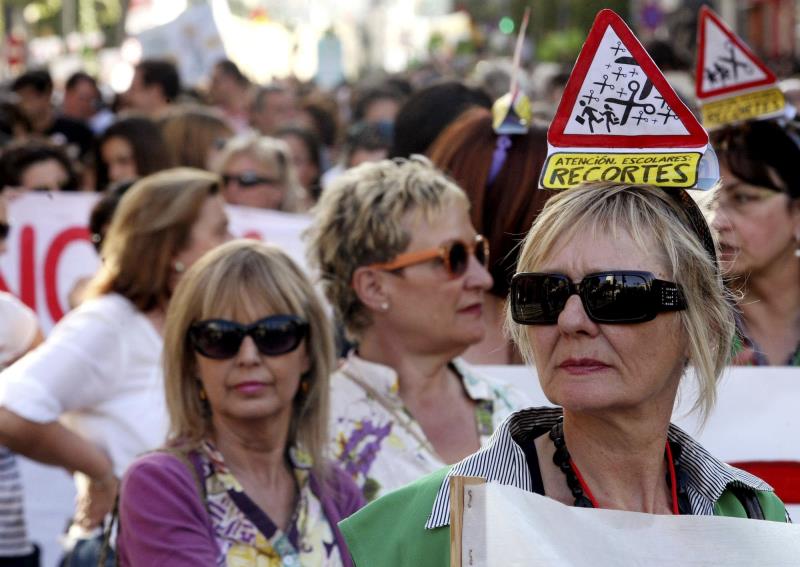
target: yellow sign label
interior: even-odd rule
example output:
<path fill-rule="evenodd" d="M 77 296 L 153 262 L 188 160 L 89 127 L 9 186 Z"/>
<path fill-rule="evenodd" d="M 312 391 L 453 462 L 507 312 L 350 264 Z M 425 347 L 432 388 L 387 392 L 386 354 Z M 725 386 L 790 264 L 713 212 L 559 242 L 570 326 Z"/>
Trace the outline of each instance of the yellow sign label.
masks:
<path fill-rule="evenodd" d="M 661 187 L 684 188 L 691 188 L 697 183 L 698 167 L 702 154 L 693 152 L 649 153 L 581 153 L 560 152 L 549 155 L 542 174 L 541 186 L 547 189 L 561 190 L 570 188 L 583 182 L 602 181 L 610 181 L 620 183 L 657 185 Z"/>
<path fill-rule="evenodd" d="M 774 88 L 765 90 L 740 95 L 710 103 L 702 104 L 701 111 L 703 124 L 706 128 L 711 129 L 767 115 L 775 114 L 784 110 L 785 100 L 781 90 Z"/>

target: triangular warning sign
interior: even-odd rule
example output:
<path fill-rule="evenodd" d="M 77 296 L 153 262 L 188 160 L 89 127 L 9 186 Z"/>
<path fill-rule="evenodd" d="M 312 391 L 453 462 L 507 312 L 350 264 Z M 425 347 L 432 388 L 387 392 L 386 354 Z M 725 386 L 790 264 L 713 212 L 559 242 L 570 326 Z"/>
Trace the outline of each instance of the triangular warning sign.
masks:
<path fill-rule="evenodd" d="M 698 26 L 698 60 L 696 70 L 696 97 L 701 100 L 740 91 L 746 91 L 755 88 L 775 85 L 778 81 L 774 74 L 733 31 L 729 29 L 715 13 L 705 5 L 701 10 Z"/>
<path fill-rule="evenodd" d="M 556 114 L 548 132 L 548 140 L 551 146 L 577 148 L 689 148 L 705 147 L 709 141 L 707 133 L 669 85 L 663 75 L 623 20 L 611 10 L 605 9 L 599 12 L 570 76 Z"/>

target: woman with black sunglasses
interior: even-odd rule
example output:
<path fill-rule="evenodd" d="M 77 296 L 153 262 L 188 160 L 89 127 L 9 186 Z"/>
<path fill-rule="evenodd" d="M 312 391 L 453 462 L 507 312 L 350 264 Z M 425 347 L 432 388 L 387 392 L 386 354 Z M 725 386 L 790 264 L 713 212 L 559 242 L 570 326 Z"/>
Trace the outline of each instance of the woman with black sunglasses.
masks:
<path fill-rule="evenodd" d="M 334 365 L 333 339 L 327 316 L 310 283 L 297 266 L 278 248 L 244 240 L 229 243 L 203 257 L 182 279 L 171 302 L 165 330 L 164 370 L 171 439 L 164 449 L 142 457 L 131 466 L 122 481 L 119 515 L 121 528 L 117 542 L 121 565 L 169 565 L 175 567 L 205 565 L 352 565 L 336 523 L 358 509 L 363 502 L 360 492 L 347 475 L 328 464 L 324 456 L 327 425 L 329 377 Z"/>
<path fill-rule="evenodd" d="M 470 223 L 468 199 L 459 187 L 423 159 L 366 163 L 343 174 L 321 195 L 311 233 L 310 255 L 320 272 L 324 289 L 354 346 L 332 380 L 331 448 L 337 460 L 353 477 L 370 500 L 458 460 L 485 445 L 495 428 L 509 413 L 527 404 L 525 398 L 506 386 L 478 374 L 458 357 L 469 347 L 482 341 L 485 331 L 483 312 L 485 294 L 493 283 L 488 269 L 488 244 Z"/>
<path fill-rule="evenodd" d="M 291 212 L 302 212 L 307 210 L 311 202 L 310 197 L 299 182 L 288 144 L 284 141 L 277 138 L 249 134 L 237 136 L 228 140 L 214 159 L 214 168 L 222 176 L 224 184 L 223 196 L 229 204 Z"/>
<path fill-rule="evenodd" d="M 417 550 L 405 556 L 409 565 L 449 565 L 449 476 L 479 477 L 545 495 L 567 505 L 661 514 L 721 515 L 786 521 L 785 507 L 764 481 L 719 461 L 669 421 L 686 366 L 693 365 L 699 385 L 695 408 L 705 417 L 714 405 L 717 381 L 728 359 L 734 329 L 733 312 L 725 294 L 708 228 L 695 205 L 656 187 L 606 184 L 587 184 L 562 192 L 547 203 L 523 243 L 511 291 L 507 326 L 528 364 L 535 365 L 544 394 L 558 407 L 525 409 L 510 416 L 496 432 L 489 446 L 449 469 L 434 474 L 375 503 L 344 523 L 342 529 L 352 548 L 359 550 L 356 565 L 385 565 L 380 556 L 392 556 L 399 548 Z M 389 525 L 398 526 L 382 543 L 379 556 L 372 540 Z"/>

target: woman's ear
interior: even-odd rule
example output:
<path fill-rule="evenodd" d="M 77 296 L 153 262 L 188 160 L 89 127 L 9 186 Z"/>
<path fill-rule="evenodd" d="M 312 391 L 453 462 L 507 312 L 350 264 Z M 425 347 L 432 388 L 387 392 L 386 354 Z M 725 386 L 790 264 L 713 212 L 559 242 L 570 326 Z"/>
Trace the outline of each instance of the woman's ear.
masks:
<path fill-rule="evenodd" d="M 363 266 L 358 268 L 354 271 L 351 284 L 360 301 L 368 308 L 373 311 L 386 311 L 386 306 L 389 302 L 389 296 L 385 284 L 385 273 L 370 267 Z"/>

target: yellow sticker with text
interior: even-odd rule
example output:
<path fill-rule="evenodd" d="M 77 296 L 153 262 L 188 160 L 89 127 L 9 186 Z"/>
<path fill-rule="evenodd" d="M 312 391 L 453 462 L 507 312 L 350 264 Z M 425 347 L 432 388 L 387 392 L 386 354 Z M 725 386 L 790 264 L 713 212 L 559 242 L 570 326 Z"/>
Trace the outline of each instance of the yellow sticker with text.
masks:
<path fill-rule="evenodd" d="M 540 184 L 543 188 L 558 190 L 571 188 L 583 182 L 604 181 L 628 184 L 645 184 L 675 188 L 691 188 L 696 185 L 698 176 L 698 166 L 703 154 L 694 152 L 646 153 L 585 153 L 557 152 L 549 156 L 543 170 Z"/>
<path fill-rule="evenodd" d="M 736 96 L 709 103 L 703 104 L 701 108 L 702 120 L 704 126 L 709 129 L 715 129 L 723 126 L 756 118 L 780 113 L 784 110 L 785 104 L 784 96 L 778 87 Z"/>

